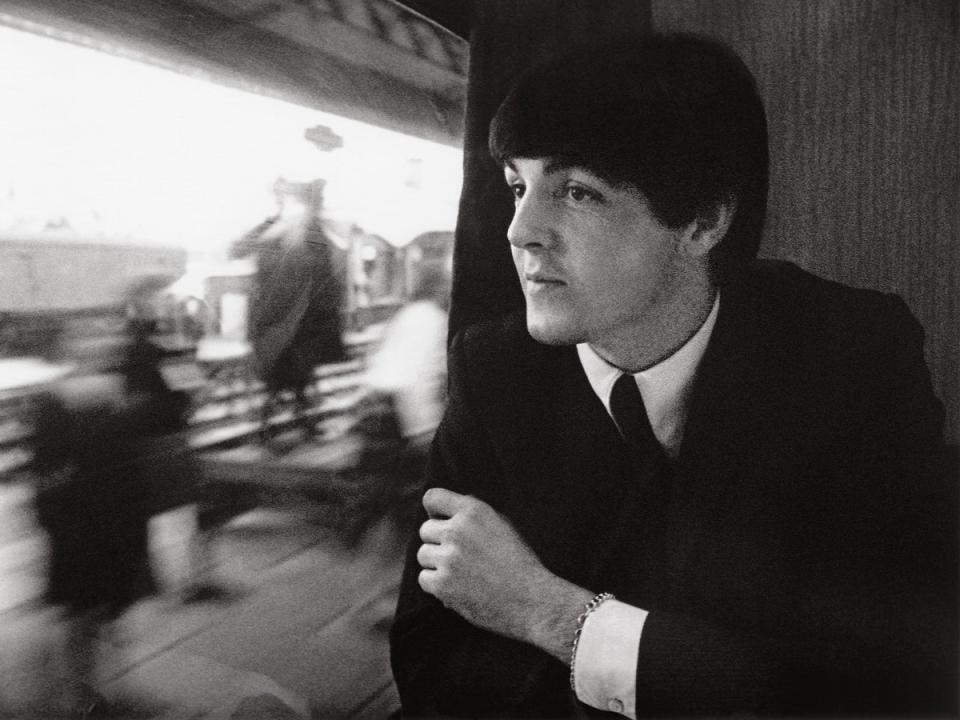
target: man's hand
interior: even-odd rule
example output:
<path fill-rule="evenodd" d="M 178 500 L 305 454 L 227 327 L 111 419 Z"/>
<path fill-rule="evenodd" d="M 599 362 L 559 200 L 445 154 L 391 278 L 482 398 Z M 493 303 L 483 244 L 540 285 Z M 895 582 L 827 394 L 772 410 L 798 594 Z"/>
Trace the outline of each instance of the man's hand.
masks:
<path fill-rule="evenodd" d="M 507 519 L 481 500 L 440 488 L 433 488 L 424 493 L 423 504 L 430 518 L 421 526 L 420 534 L 423 544 L 416 555 L 420 566 L 419 583 L 422 589 L 478 627 L 538 646 L 566 662 L 577 616 L 593 594 L 556 576 L 546 569 Z"/>

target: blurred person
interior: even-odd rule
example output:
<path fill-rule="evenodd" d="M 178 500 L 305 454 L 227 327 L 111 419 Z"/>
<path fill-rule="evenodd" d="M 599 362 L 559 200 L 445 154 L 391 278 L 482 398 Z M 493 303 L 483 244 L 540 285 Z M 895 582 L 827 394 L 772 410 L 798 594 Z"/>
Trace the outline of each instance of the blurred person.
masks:
<path fill-rule="evenodd" d="M 369 361 L 366 379 L 371 390 L 393 397 L 400 433 L 412 444 L 422 448 L 429 445 L 442 413 L 445 394 L 446 368 L 446 343 L 449 297 L 449 279 L 445 269 L 429 267 L 421 272 L 409 301 L 388 322 L 378 346 Z"/>
<path fill-rule="evenodd" d="M 362 405 L 361 431 L 364 442 L 360 463 L 362 467 L 378 472 L 396 490 L 412 490 L 420 486 L 430 443 L 443 412 L 446 383 L 446 342 L 450 285 L 448 270 L 428 266 L 421 271 L 409 301 L 388 321 L 380 343 L 369 359 L 366 382 L 369 392 Z"/>
<path fill-rule="evenodd" d="M 52 335 L 47 347 L 64 359 L 77 361 L 77 371 L 53 384 L 38 402 L 35 423 L 34 471 L 39 489 L 37 497 L 38 518 L 48 535 L 51 552 L 47 599 L 64 610 L 66 632 L 65 653 L 67 703 L 73 710 L 84 711 L 103 703 L 96 690 L 95 642 L 99 633 L 119 630 L 118 620 L 134 603 L 158 592 L 150 557 L 149 520 L 160 511 L 201 500 L 203 485 L 185 434 L 192 393 L 204 380 L 169 313 L 176 305 L 167 292 L 172 277 L 148 275 L 133 282 L 126 296 L 124 335 L 119 344 L 100 339 L 73 358 L 69 342 L 58 342 Z M 218 596 L 219 588 L 210 581 L 210 539 L 200 515 L 200 530 L 190 538 L 190 582 L 184 591 L 185 598 Z M 122 634 L 111 633 L 118 643 L 126 642 Z"/>
<path fill-rule="evenodd" d="M 140 455 L 144 460 L 144 475 L 149 481 L 155 513 L 186 505 L 194 506 L 193 524 L 188 542 L 188 579 L 179 592 L 185 603 L 228 599 L 234 592 L 216 577 L 215 547 L 223 517 L 218 506 L 215 488 L 205 482 L 186 435 L 193 393 L 204 386 L 206 379 L 195 362 L 195 339 L 182 333 L 180 316 L 171 317 L 171 312 L 178 313 L 184 305 L 169 293 L 171 279 L 163 276 L 145 277 L 133 285 L 127 298 L 128 343 L 124 368 L 130 409 L 140 416 Z"/>
<path fill-rule="evenodd" d="M 195 346 L 183 336 L 178 326 L 178 318 L 171 316 L 177 312 L 177 300 L 167 293 L 173 278 L 159 275 L 139 279 L 131 285 L 126 304 L 126 338 L 124 353 L 120 367 L 125 377 L 129 404 L 143 411 L 144 428 L 156 435 L 176 433 L 185 429 L 191 400 L 190 392 L 203 383 L 197 367 L 192 361 Z"/>
<path fill-rule="evenodd" d="M 307 389 L 314 378 L 314 371 L 318 364 L 339 361 L 345 358 L 341 310 L 344 292 L 343 283 L 334 266 L 330 241 L 323 228 L 322 219 L 324 180 L 304 184 L 288 183 L 280 178 L 274 186 L 280 212 L 259 225 L 235 244 L 232 254 L 239 257 L 255 251 L 257 258 L 255 286 L 250 311 L 249 336 L 253 349 L 253 364 L 258 377 L 265 383 L 267 396 L 261 411 L 261 438 L 266 441 L 271 437 L 270 424 L 281 395 L 287 391 L 294 396 L 294 413 L 302 429 L 309 435 L 316 433 L 316 424 L 309 419 Z"/>
<path fill-rule="evenodd" d="M 37 483 L 37 518 L 48 535 L 49 563 L 46 601 L 62 609 L 64 622 L 63 662 L 65 674 L 62 699 L 68 712 L 86 713 L 103 704 L 96 680 L 96 644 L 98 635 L 105 630 L 131 605 L 157 590 L 149 562 L 148 523 L 152 510 L 152 493 L 141 462 L 142 436 L 154 421 L 134 390 L 139 372 L 130 358 L 105 353 L 91 358 L 72 374 L 55 382 L 36 402 L 33 472 Z M 63 344 L 50 343 L 62 352 Z M 51 360 L 70 360 L 62 355 Z"/>
<path fill-rule="evenodd" d="M 178 307 L 178 315 L 179 331 L 187 342 L 191 343 L 195 347 L 205 336 L 219 333 L 219 325 L 216 317 L 209 304 L 204 298 L 192 295 L 179 298 Z"/>

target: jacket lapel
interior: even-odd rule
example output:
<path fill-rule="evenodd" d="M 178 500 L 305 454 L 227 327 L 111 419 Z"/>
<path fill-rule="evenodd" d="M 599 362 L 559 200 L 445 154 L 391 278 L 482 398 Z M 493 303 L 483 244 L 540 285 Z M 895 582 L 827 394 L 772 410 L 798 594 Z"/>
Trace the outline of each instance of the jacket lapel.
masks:
<path fill-rule="evenodd" d="M 770 327 L 754 289 L 747 284 L 723 288 L 718 321 L 698 372 L 689 406 L 684 436 L 677 462 L 677 475 L 667 544 L 668 564 L 674 577 L 679 578 L 703 541 L 702 531 L 711 524 L 705 520 L 739 493 L 751 492 L 744 478 L 752 477 L 751 458 L 758 457 L 767 438 L 780 419 L 776 411 L 783 384 L 781 356 L 789 350 L 780 338 L 783 328 Z"/>
<path fill-rule="evenodd" d="M 662 517 L 662 486 L 657 483 L 650 463 L 634 455 L 588 382 L 574 347 L 545 348 L 551 366 L 537 376 L 552 378 L 540 387 L 537 404 L 540 453 L 526 453 L 526 457 L 537 457 L 525 474 L 534 490 L 534 507 L 540 518 L 525 527 L 525 534 L 546 566 L 562 577 L 591 589 L 600 588 L 627 595 L 633 590 L 635 574 L 609 572 L 625 554 L 634 554 L 643 574 L 651 570 L 649 558 L 641 563 L 641 554 L 648 553 L 657 529 L 650 526 Z"/>
<path fill-rule="evenodd" d="M 611 419 L 590 386 L 580 364 L 575 347 L 554 347 L 538 346 L 535 351 L 539 359 L 529 376 L 537 390 L 526 403 L 531 410 L 525 419 L 535 430 L 518 430 L 518 435 L 529 439 L 526 446 L 511 454 L 515 461 L 524 463 L 517 476 L 525 479 L 530 504 L 521 523 L 524 534 L 548 569 L 572 581 L 592 588 L 611 544 L 615 542 L 620 515 L 626 496 L 625 470 L 628 460 L 625 447 Z"/>

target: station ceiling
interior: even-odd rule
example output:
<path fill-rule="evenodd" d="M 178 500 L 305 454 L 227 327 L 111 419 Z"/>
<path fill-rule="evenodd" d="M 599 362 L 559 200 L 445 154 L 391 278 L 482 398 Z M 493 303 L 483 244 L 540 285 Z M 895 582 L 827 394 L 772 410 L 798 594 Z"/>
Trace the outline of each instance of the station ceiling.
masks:
<path fill-rule="evenodd" d="M 211 0 L 153 0 L 146 2 L 123 0 L 0 0 L 0 23 L 91 46 L 348 117 L 459 147 L 462 141 L 468 55 L 470 2 L 459 0 Z"/>

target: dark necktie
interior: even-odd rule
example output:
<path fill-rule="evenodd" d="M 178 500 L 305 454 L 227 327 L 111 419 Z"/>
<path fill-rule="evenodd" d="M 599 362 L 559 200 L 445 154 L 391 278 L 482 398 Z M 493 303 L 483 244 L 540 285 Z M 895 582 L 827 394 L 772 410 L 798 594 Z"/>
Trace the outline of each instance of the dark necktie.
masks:
<path fill-rule="evenodd" d="M 635 378 L 628 374 L 622 374 L 615 383 L 610 400 L 611 412 L 626 442 L 646 460 L 659 459 L 666 456 L 653 431 L 639 390 Z"/>
<path fill-rule="evenodd" d="M 645 607 L 658 605 L 661 591 L 668 585 L 665 576 L 665 531 L 674 476 L 672 467 L 666 453 L 655 436 L 634 377 L 624 373 L 615 383 L 610 400 L 611 412 L 625 440 L 631 464 L 626 476 L 629 484 L 622 501 L 621 544 L 625 553 L 622 559 L 623 580 L 635 593 L 636 604 Z"/>

